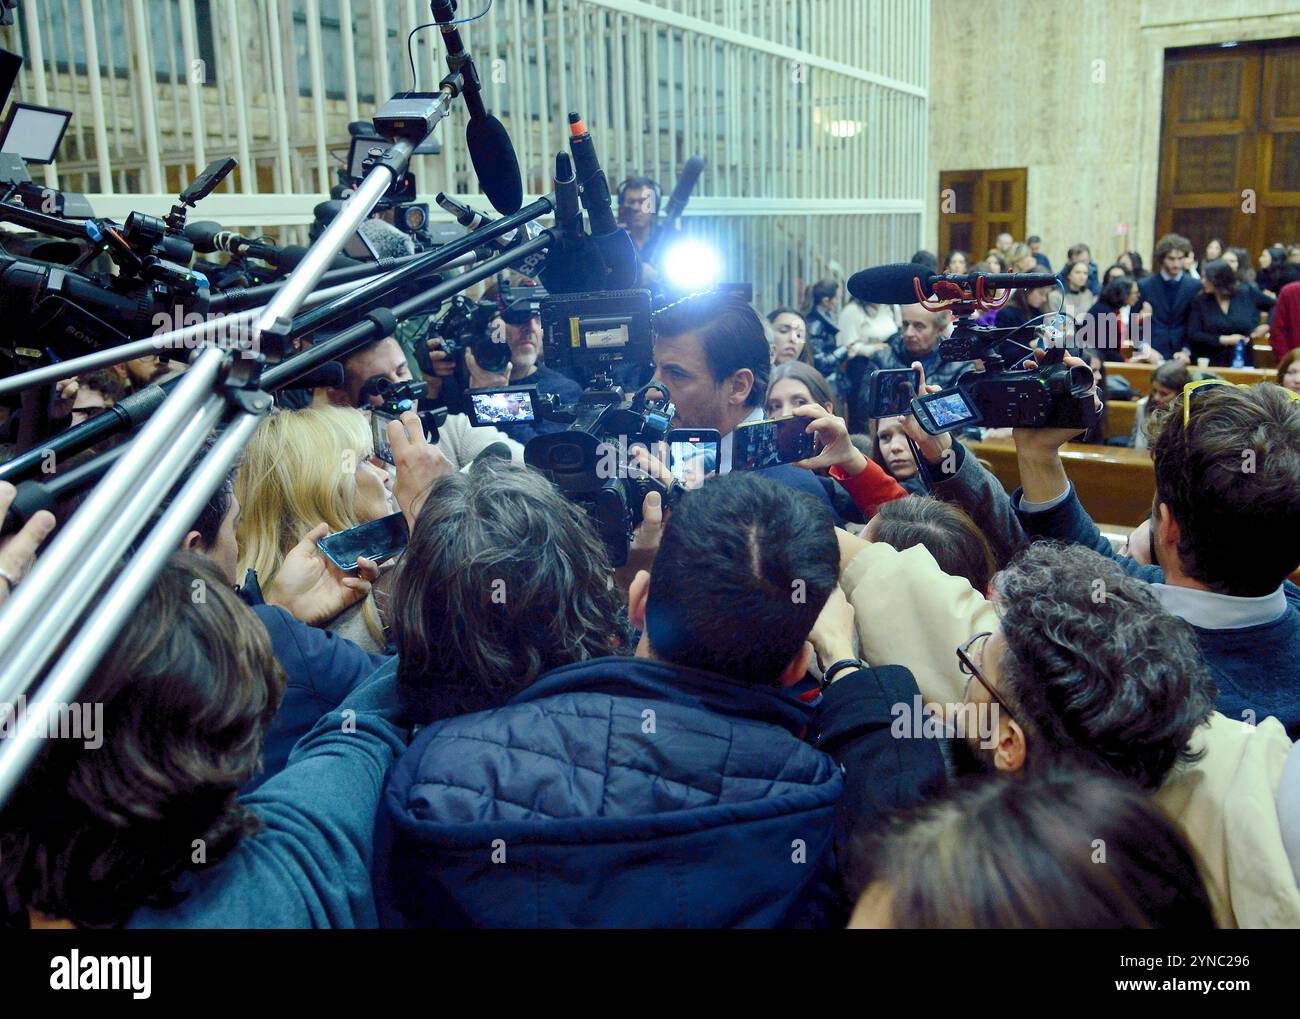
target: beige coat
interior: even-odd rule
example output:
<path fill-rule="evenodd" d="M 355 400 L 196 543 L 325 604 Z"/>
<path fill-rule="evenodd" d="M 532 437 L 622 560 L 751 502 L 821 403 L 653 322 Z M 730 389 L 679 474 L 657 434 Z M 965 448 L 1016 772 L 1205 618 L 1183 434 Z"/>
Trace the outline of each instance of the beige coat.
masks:
<path fill-rule="evenodd" d="M 1201 859 L 1218 921 L 1222 927 L 1300 927 L 1300 893 L 1283 846 L 1274 799 L 1291 745 L 1281 724 L 1271 717 L 1254 727 L 1216 713 L 1193 737 L 1193 744 L 1207 751 L 1198 763 L 1178 769 L 1154 797 L 1180 826 Z M 959 670 L 955 649 L 975 633 L 995 629 L 996 610 L 963 579 L 944 574 L 928 551 L 920 545 L 901 552 L 883 544 L 872 544 L 851 555 L 840 582 L 854 609 L 863 658 L 871 665 L 898 664 L 911 669 L 926 700 L 952 704 L 962 699 L 967 679 Z"/>

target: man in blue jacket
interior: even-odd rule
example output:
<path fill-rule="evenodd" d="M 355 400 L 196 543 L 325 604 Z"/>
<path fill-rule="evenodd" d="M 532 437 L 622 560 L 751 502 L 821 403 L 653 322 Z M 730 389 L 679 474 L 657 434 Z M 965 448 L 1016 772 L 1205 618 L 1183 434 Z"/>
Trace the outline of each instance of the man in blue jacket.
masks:
<path fill-rule="evenodd" d="M 1192 253 L 1192 243 L 1181 235 L 1169 234 L 1159 239 L 1154 251 L 1154 262 L 1159 269 L 1139 282 L 1141 298 L 1152 306 L 1151 341 L 1153 347 L 1166 358 L 1187 352 L 1186 329 L 1192 303 L 1201 291 L 1201 283 L 1185 271 L 1185 263 Z"/>
<path fill-rule="evenodd" d="M 1294 741 L 1300 736 L 1300 589 L 1286 580 L 1300 559 L 1300 403 L 1278 385 L 1263 383 L 1249 388 L 1217 384 L 1188 389 L 1170 409 L 1153 446 L 1156 490 L 1150 533 L 1155 564 L 1143 566 L 1133 559 L 1116 557 L 1133 574 L 1149 581 L 1166 610 L 1190 623 L 1218 688 L 1217 709 L 1228 717 L 1254 723 L 1272 714 L 1281 721 Z M 1012 500 L 1028 533 L 1088 546 L 1114 558 L 1112 548 L 1082 507 L 1066 474 L 1058 450 L 1074 433 L 1067 429 L 1018 430 L 1015 434 L 1022 488 Z"/>
<path fill-rule="evenodd" d="M 858 792 L 850 802 L 865 813 L 887 811 L 898 787 L 914 802 L 916 787 L 943 775 L 934 741 L 896 741 L 889 738 L 890 704 L 915 694 L 915 682 L 905 670 L 870 670 L 851 658 L 823 664 L 842 690 L 829 712 L 812 708 L 787 692 L 806 672 L 814 650 L 808 640 L 837 581 L 839 548 L 828 512 L 783 486 L 747 473 L 708 481 L 676 503 L 651 574 L 640 572 L 632 583 L 628 614 L 642 634 L 634 656 L 595 657 L 549 670 L 500 706 L 437 720 L 422 730 L 391 772 L 378 823 L 375 883 L 383 922 L 418 926 L 557 927 L 761 927 L 830 922 L 827 890 L 844 779 L 839 764 L 808 742 L 820 737 L 862 784 L 879 761 L 915 754 L 924 761 L 903 780 L 876 774 L 882 793 Z M 531 541 L 502 524 L 528 488 L 502 477 L 490 502 L 471 490 L 464 499 L 484 511 L 473 536 L 484 545 L 470 557 L 510 576 Z M 445 634 L 448 641 L 480 629 L 486 642 L 531 616 L 520 581 L 511 580 L 500 599 L 479 598 Z M 438 651 L 405 645 L 407 626 L 438 642 L 437 618 L 398 625 L 402 660 L 436 661 Z M 408 703 L 442 688 L 398 672 Z M 552 517 L 541 494 L 521 522 Z M 421 517 L 446 510 L 436 487 Z M 888 756 L 864 750 L 863 739 L 892 744 Z M 420 521 L 411 541 L 438 543 Z M 512 534 L 509 548 L 493 548 L 501 533 Z"/>

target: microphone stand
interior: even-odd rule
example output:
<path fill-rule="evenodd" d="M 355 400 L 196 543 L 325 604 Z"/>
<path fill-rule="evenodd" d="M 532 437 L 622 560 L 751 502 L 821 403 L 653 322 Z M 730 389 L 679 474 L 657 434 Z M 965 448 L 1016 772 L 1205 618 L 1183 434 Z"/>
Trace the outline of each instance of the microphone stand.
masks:
<path fill-rule="evenodd" d="M 403 171 L 415 147 L 448 112 L 459 87 L 445 80 L 437 95 L 406 100 L 402 117 L 384 122 L 402 134 L 376 161 L 357 189 L 253 323 L 252 348 L 234 352 L 215 346 L 205 348 L 121 457 L 114 464 L 0 608 L 0 702 L 10 702 L 37 683 L 42 670 L 54 660 L 18 731 L 0 745 L 0 807 L 7 801 L 38 749 L 51 709 L 74 700 L 90 674 L 178 546 L 187 528 L 227 475 L 274 401 L 261 387 L 261 365 L 268 360 L 279 361 L 288 350 L 292 318 L 349 238 Z M 154 522 L 153 516 L 223 418 L 227 424 L 207 454 L 195 466 L 168 510 Z M 125 567 L 118 559 L 148 529 L 147 536 Z M 113 574 L 117 578 L 105 595 L 99 594 Z M 83 624 L 80 618 L 92 602 L 96 605 Z"/>

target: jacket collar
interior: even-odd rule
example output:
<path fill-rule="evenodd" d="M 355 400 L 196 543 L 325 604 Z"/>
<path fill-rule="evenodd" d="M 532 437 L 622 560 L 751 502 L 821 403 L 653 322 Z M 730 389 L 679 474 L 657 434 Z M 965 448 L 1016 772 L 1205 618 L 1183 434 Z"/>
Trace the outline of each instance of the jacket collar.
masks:
<path fill-rule="evenodd" d="M 725 716 L 745 718 L 780 726 L 801 739 L 811 716 L 811 709 L 777 687 L 751 686 L 708 672 L 654 660 L 624 656 L 611 656 L 561 667 L 547 672 L 509 702 L 524 703 L 567 693 L 592 692 L 622 697 L 639 696 L 700 709 Z"/>

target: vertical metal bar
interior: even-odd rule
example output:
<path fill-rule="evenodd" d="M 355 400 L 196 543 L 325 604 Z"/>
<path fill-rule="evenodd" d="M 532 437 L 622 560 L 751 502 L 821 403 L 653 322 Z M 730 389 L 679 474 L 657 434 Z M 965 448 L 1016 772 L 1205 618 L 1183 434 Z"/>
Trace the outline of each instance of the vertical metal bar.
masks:
<path fill-rule="evenodd" d="M 124 153 L 122 140 L 120 106 L 117 86 L 118 78 L 115 62 L 112 37 L 112 24 L 108 17 L 104 0 L 100 0 L 99 5 L 100 12 L 98 21 L 103 24 L 109 91 L 109 105 L 111 112 L 114 139 L 113 144 L 114 154 L 120 158 Z M 94 20 L 92 16 L 92 34 L 93 36 Z M 89 0 L 83 0 L 84 4 Z"/>
<path fill-rule="evenodd" d="M 338 0 L 342 58 L 343 62 L 345 99 L 348 122 L 359 120 L 359 110 L 355 48 L 353 34 L 353 20 L 351 0 Z"/>
<path fill-rule="evenodd" d="M 274 30 L 277 19 L 273 13 L 274 6 L 277 0 L 264 0 L 263 23 L 267 32 L 267 48 L 270 54 L 271 95 L 269 104 L 273 112 L 278 153 L 273 162 L 273 176 L 277 192 L 288 193 L 293 190 L 291 182 L 292 159 L 290 149 L 287 105 L 283 64 L 283 48 L 280 34 Z"/>
<path fill-rule="evenodd" d="M 223 5 L 226 15 L 228 54 L 236 120 L 237 148 L 240 169 L 238 183 L 243 194 L 255 194 L 255 175 L 252 171 L 250 152 L 248 118 L 245 94 L 239 26 L 239 17 L 236 3 L 227 3 Z M 135 0 L 138 6 L 141 0 Z"/>
<path fill-rule="evenodd" d="M 551 147 L 555 139 L 553 132 L 564 123 L 562 114 L 560 119 L 552 118 L 547 77 L 548 58 L 544 14 L 544 0 L 532 0 L 534 30 L 536 37 L 532 52 L 537 65 L 536 76 L 538 93 L 537 106 L 539 117 L 539 146 L 543 164 L 543 183 L 553 174 L 553 163 L 550 158 L 554 151 Z M 545 168 L 548 163 L 552 164 L 550 169 Z"/>
<path fill-rule="evenodd" d="M 26 55 L 28 64 L 31 70 L 36 105 L 50 106 L 45 76 L 44 52 L 39 18 L 35 4 L 27 4 L 24 9 L 27 31 L 28 51 Z M 52 163 L 44 167 L 43 174 L 47 188 L 57 188 L 58 182 L 56 164 Z"/>
<path fill-rule="evenodd" d="M 164 189 L 163 175 L 157 133 L 157 121 L 154 99 L 155 83 L 148 23 L 145 15 L 144 0 L 132 0 L 131 8 L 136 42 L 136 56 L 140 85 L 140 94 L 143 120 L 139 128 L 144 137 L 149 187 L 153 193 L 162 193 Z"/>
<path fill-rule="evenodd" d="M 87 158 L 83 128 L 79 122 L 81 118 L 81 105 L 79 79 L 76 69 L 75 55 L 71 25 L 72 21 L 69 4 L 69 0 L 61 0 L 64 42 L 66 55 L 70 90 L 70 107 L 73 112 L 72 123 L 74 131 L 78 161 L 85 161 Z M 90 67 L 87 67 L 87 76 L 91 75 Z"/>
<path fill-rule="evenodd" d="M 526 72 L 526 58 L 521 27 L 523 6 L 523 0 L 514 0 L 519 13 L 510 19 L 512 40 L 511 65 L 509 71 L 512 99 L 512 137 L 517 148 L 524 180 L 524 192 L 532 192 L 533 168 L 531 138 L 531 112 L 525 103 L 524 83 Z"/>
<path fill-rule="evenodd" d="M 190 132 L 193 151 L 195 173 L 201 172 L 206 162 L 205 145 L 206 127 L 201 89 L 206 79 L 206 68 L 199 67 L 194 0 L 179 0 L 180 24 L 190 112 L 191 128 Z"/>
<path fill-rule="evenodd" d="M 317 177 L 319 190 L 327 195 L 330 188 L 330 178 L 326 147 L 327 131 L 325 113 L 326 88 L 324 76 L 320 15 L 320 0 L 306 0 L 306 9 L 309 67 L 311 78 L 311 95 L 314 118 L 315 136 L 315 150 L 317 162 Z"/>
<path fill-rule="evenodd" d="M 95 154 L 99 178 L 99 191 L 106 194 L 114 193 L 109 155 L 98 46 L 92 0 L 80 0 L 84 41 L 95 144 Z"/>
<path fill-rule="evenodd" d="M 555 0 L 555 18 L 556 60 L 558 71 L 557 80 L 558 88 L 559 116 L 555 122 L 559 131 L 558 146 L 563 149 L 567 144 L 567 113 L 572 109 L 568 87 L 569 77 L 566 35 L 567 30 L 564 9 L 566 0 Z"/>
<path fill-rule="evenodd" d="M 176 27 L 170 0 L 163 4 L 165 42 L 167 53 L 168 80 L 170 84 L 172 110 L 174 119 L 171 129 L 175 137 L 175 148 L 180 149 L 183 117 L 180 96 L 180 76 L 178 72 L 176 52 Z"/>
<path fill-rule="evenodd" d="M 385 0 L 371 0 L 370 6 L 374 53 L 373 64 L 376 70 L 376 104 L 380 105 L 393 95 L 388 58 L 388 35 Z"/>

